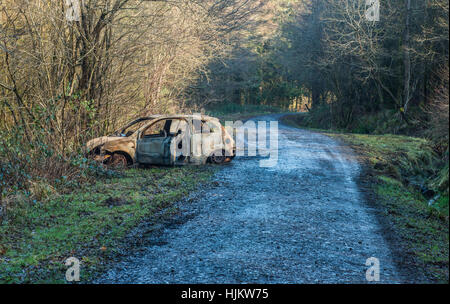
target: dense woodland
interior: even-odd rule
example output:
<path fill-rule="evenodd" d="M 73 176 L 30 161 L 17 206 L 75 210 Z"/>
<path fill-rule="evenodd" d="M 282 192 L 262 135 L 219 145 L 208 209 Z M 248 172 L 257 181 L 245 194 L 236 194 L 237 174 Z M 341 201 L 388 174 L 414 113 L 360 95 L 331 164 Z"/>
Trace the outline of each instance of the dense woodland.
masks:
<path fill-rule="evenodd" d="M 254 37 L 233 50 L 234 56 L 219 69 L 216 62 L 212 64 L 211 70 L 216 71 L 213 75 L 213 81 L 205 78 L 205 96 L 219 93 L 220 99 L 238 103 L 275 104 L 284 108 L 310 110 L 317 127 L 347 128 L 365 132 L 379 131 L 404 132 L 429 127 L 423 123 L 431 119 L 426 115 L 430 112 L 443 114 L 448 97 L 444 93 L 448 87 L 448 1 L 440 0 L 380 1 L 380 21 L 368 21 L 365 16 L 367 9 L 364 1 L 339 1 L 317 0 L 313 1 L 289 1 L 282 4 L 275 17 L 277 28 L 269 37 Z M 443 110 L 434 110 L 434 106 L 443 106 Z M 368 116 L 374 116 L 373 121 L 367 121 Z"/>
<path fill-rule="evenodd" d="M 125 0 L 0 0 L 0 193 L 5 196 L 12 189 L 29 187 L 29 180 L 47 178 L 82 178 L 84 169 L 90 168 L 83 156 L 82 147 L 87 139 L 110 132 L 132 118 L 153 113 L 188 112 L 229 103 L 276 106 L 285 110 L 308 111 L 307 124 L 322 128 L 333 128 L 370 133 L 402 133 L 431 138 L 436 142 L 436 151 L 448 160 L 448 0 L 381 0 L 380 21 L 369 21 L 366 17 L 366 0 L 183 0 L 161 1 Z"/>

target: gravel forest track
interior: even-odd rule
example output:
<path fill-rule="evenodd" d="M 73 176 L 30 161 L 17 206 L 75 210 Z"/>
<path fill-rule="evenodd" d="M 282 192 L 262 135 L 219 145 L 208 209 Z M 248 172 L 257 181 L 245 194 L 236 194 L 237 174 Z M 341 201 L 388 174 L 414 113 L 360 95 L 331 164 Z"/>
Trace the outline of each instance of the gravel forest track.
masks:
<path fill-rule="evenodd" d="M 263 168 L 259 166 L 260 157 L 238 157 L 224 167 L 213 177 L 218 186 L 200 190 L 189 199 L 179 204 L 179 215 L 148 236 L 144 246 L 141 250 L 118 261 L 105 273 L 94 283 L 366 283 L 366 260 L 372 256 L 380 260 L 380 283 L 398 283 L 410 281 L 398 271 L 391 252 L 372 208 L 364 199 L 356 181 L 361 169 L 352 151 L 335 140 L 322 134 L 279 124 L 279 163 L 273 168 Z M 277 120 L 281 115 L 268 115 L 253 120 Z"/>

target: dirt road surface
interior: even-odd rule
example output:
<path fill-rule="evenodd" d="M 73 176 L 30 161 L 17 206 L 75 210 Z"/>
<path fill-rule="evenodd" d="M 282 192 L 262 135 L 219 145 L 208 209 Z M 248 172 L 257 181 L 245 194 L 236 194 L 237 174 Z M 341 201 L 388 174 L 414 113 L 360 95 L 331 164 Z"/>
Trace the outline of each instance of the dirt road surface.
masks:
<path fill-rule="evenodd" d="M 181 202 L 179 216 L 161 227 L 157 232 L 150 234 L 141 250 L 115 263 L 96 283 L 366 283 L 366 260 L 372 256 L 380 260 L 380 283 L 400 283 L 408 280 L 398 271 L 373 209 L 365 201 L 356 181 L 361 170 L 351 150 L 332 139 L 321 134 L 285 126 L 279 124 L 279 163 L 273 168 L 263 168 L 259 166 L 260 157 L 238 157 L 231 163 L 224 166 L 213 178 L 220 185 L 196 192 L 189 201 Z M 276 120 L 280 116 L 273 115 L 257 118 L 254 120 Z"/>

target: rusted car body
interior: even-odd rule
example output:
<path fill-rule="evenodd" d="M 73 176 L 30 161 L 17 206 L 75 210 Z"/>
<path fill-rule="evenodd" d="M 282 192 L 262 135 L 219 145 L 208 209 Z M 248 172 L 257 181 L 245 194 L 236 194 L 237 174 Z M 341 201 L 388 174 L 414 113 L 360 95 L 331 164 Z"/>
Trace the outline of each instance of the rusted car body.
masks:
<path fill-rule="evenodd" d="M 218 119 L 204 115 L 154 115 L 137 119 L 110 135 L 93 139 L 86 143 L 86 147 L 89 155 L 106 164 L 129 166 L 133 164 L 146 165 L 175 165 L 190 164 L 221 163 L 231 161 L 235 155 L 235 142 L 228 132 L 221 125 Z"/>

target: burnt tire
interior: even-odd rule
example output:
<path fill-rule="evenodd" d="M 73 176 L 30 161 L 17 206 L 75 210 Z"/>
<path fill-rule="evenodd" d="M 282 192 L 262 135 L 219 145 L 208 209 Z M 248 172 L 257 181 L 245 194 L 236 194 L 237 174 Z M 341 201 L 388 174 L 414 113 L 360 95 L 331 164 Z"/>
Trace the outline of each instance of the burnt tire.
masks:
<path fill-rule="evenodd" d="M 225 151 L 216 151 L 211 154 L 210 158 L 209 158 L 211 163 L 218 164 L 222 164 L 226 162 L 227 158 L 225 155 Z"/>
<path fill-rule="evenodd" d="M 121 153 L 114 153 L 106 160 L 105 164 L 109 167 L 120 169 L 124 169 L 128 167 L 130 165 L 126 155 Z"/>

